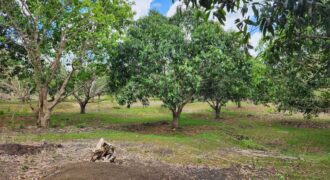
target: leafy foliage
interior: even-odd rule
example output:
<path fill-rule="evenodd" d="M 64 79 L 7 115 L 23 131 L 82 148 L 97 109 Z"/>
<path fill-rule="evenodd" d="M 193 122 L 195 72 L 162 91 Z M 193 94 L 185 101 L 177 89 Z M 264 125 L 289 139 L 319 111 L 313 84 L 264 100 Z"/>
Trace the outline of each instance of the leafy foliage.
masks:
<path fill-rule="evenodd" d="M 221 107 L 225 105 L 230 99 L 238 103 L 243 99 L 248 97 L 251 78 L 251 63 L 245 54 L 240 43 L 240 36 L 233 32 L 224 32 L 217 23 L 207 22 L 197 28 L 192 35 L 192 37 L 195 47 L 195 51 L 202 53 L 197 55 L 201 62 L 200 73 L 202 78 L 202 82 L 199 94 L 203 100 L 207 101 L 211 107 L 216 111 L 216 118 L 219 118 Z"/>
<path fill-rule="evenodd" d="M 167 18 L 155 12 L 151 12 L 149 16 L 142 19 L 129 29 L 127 39 L 121 47 L 126 49 L 122 52 L 131 52 L 128 54 L 119 54 L 118 59 L 123 62 L 117 64 L 123 72 L 125 77 L 128 76 L 128 81 L 130 81 L 126 87 L 123 94 L 128 96 L 123 102 L 129 103 L 134 102 L 136 98 L 141 99 L 145 97 L 151 96 L 160 98 L 163 102 L 165 107 L 171 110 L 173 114 L 174 122 L 173 127 L 177 128 L 179 117 L 183 108 L 191 99 L 196 92 L 199 85 L 198 64 L 191 56 L 189 52 L 190 44 L 185 35 L 179 27 L 170 23 Z M 144 88 L 146 90 L 136 90 L 134 87 Z M 134 91 L 129 93 L 128 90 Z"/>
<path fill-rule="evenodd" d="M 286 110 L 303 112 L 307 115 L 314 114 L 328 110 L 327 102 L 324 98 L 329 91 L 330 63 L 329 59 L 330 39 L 330 1 L 326 0 L 305 1 L 293 0 L 289 1 L 285 0 L 275 0 L 277 1 L 265 0 L 260 1 L 246 0 L 223 1 L 217 0 L 213 1 L 203 0 L 189 0 L 184 2 L 194 5 L 191 7 L 203 7 L 206 16 L 210 15 L 212 10 L 214 15 L 218 18 L 219 22 L 223 24 L 225 20 L 226 13 L 240 10 L 243 18 L 238 18 L 235 22 L 240 32 L 244 33 L 244 40 L 246 44 L 250 37 L 249 30 L 251 26 L 258 27 L 263 34 L 264 39 L 263 56 L 264 65 L 267 72 L 257 71 L 265 76 L 259 76 L 254 78 L 255 93 L 253 98 L 262 101 L 271 101 L 278 105 L 280 110 Z M 250 7 L 253 12 L 253 16 L 245 16 Z M 273 87 L 266 87 L 273 84 Z M 249 48 L 248 44 L 245 49 Z"/>
<path fill-rule="evenodd" d="M 319 113 L 330 107 L 328 106 L 323 106 L 323 103 L 320 97 L 321 94 L 329 92 L 329 81 L 327 64 L 329 63 L 329 53 L 327 49 L 327 43 L 323 41 L 307 40 L 301 41 L 298 39 L 295 41 L 288 41 L 288 39 L 282 36 L 272 42 L 265 51 L 263 56 L 268 66 L 270 75 L 274 84 L 276 84 L 275 99 L 274 97 L 275 103 L 279 105 L 280 110 L 289 110 L 291 111 L 296 110 L 305 113 L 306 115 Z M 292 46 L 289 48 L 295 48 L 295 51 L 288 51 L 288 46 Z M 282 42 L 286 40 L 286 44 Z M 283 45 L 280 48 L 279 45 Z"/>
<path fill-rule="evenodd" d="M 125 0 L 109 1 L 96 0 L 72 1 L 60 1 L 56 0 L 44 1 L 33 0 L 29 1 L 12 1 L 0 0 L 0 23 L 4 29 L 8 29 L 6 36 L 10 37 L 12 41 L 22 46 L 26 52 L 29 65 L 33 67 L 33 78 L 36 84 L 39 95 L 39 101 L 38 106 L 34 108 L 38 116 L 38 124 L 44 127 L 49 126 L 49 120 L 52 109 L 61 101 L 66 97 L 66 91 L 70 80 L 78 68 L 83 64 L 87 57 L 95 55 L 95 49 L 102 50 L 110 46 L 118 40 L 124 26 L 129 22 L 132 15 L 129 4 Z M 63 81 L 55 93 L 53 101 L 49 102 L 47 98 L 50 86 L 54 81 L 57 74 L 61 72 L 62 66 L 67 72 Z"/>
<path fill-rule="evenodd" d="M 132 104 L 138 101 L 141 101 L 143 106 L 145 106 L 149 105 L 148 94 L 150 93 L 146 92 L 147 89 L 143 87 L 144 86 L 140 84 L 133 81 L 130 81 L 122 88 L 121 89 L 117 95 L 117 100 L 120 105 L 127 105 L 127 108 L 130 108 Z"/>
<path fill-rule="evenodd" d="M 194 7 L 201 7 L 202 11 L 207 18 L 212 13 L 222 25 L 226 20 L 226 14 L 238 11 L 242 13 L 242 19 L 240 18 L 236 19 L 235 22 L 239 30 L 244 33 L 246 43 L 250 37 L 250 33 L 248 31 L 248 26 L 258 26 L 265 36 L 268 33 L 274 36 L 276 31 L 281 31 L 286 29 L 290 29 L 290 35 L 294 36 L 306 27 L 311 26 L 309 27 L 315 26 L 327 30 L 327 34 L 319 37 L 328 39 L 330 31 L 329 15 L 330 11 L 330 2 L 326 0 L 303 1 L 297 0 L 263 0 L 259 1 L 251 0 L 232 0 L 228 1 L 216 0 L 211 1 L 209 0 L 182 0 L 187 6 Z M 253 16 L 247 16 L 250 7 L 253 12 Z M 291 18 L 296 19 L 292 25 Z"/>

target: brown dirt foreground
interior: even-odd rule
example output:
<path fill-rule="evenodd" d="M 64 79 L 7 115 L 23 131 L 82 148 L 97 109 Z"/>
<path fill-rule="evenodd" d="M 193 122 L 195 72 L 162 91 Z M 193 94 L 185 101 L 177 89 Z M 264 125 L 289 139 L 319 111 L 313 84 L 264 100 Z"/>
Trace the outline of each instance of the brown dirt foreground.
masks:
<path fill-rule="evenodd" d="M 140 180 L 151 179 L 187 179 L 190 178 L 181 173 L 177 172 L 167 172 L 163 169 L 159 169 L 156 167 L 147 167 L 141 164 L 131 162 L 130 166 L 128 166 L 115 164 L 104 162 L 90 163 L 92 162 L 81 162 L 83 163 L 70 164 L 66 165 L 59 170 L 54 173 L 54 174 L 47 177 L 44 179 L 51 180 L 86 180 L 90 180 L 97 179 L 102 180 L 111 179 L 115 180 L 130 179 Z"/>
<path fill-rule="evenodd" d="M 113 141 L 111 143 L 115 145 L 117 158 L 115 163 L 103 162 L 89 162 L 91 153 L 98 139 L 90 139 L 88 140 L 79 140 L 61 141 L 61 144 L 41 143 L 33 142 L 21 144 L 9 144 L 5 143 L 0 146 L 0 180 L 33 179 L 69 179 L 71 180 L 80 179 L 84 180 L 97 179 L 101 180 L 108 179 L 120 180 L 125 179 L 143 180 L 148 179 L 206 179 L 214 180 L 223 179 L 266 179 L 272 176 L 272 172 L 265 168 L 259 168 L 248 165 L 232 164 L 232 166 L 226 168 L 190 165 L 172 164 L 161 161 L 160 157 L 168 157 L 176 155 L 170 147 L 161 147 L 157 144 L 150 143 Z"/>
<path fill-rule="evenodd" d="M 135 180 L 150 180 L 173 179 L 177 180 L 204 179 L 218 180 L 225 179 L 250 179 L 245 176 L 244 171 L 247 167 L 233 166 L 229 168 L 219 169 L 202 168 L 198 168 L 188 167 L 190 168 L 175 167 L 165 164 L 156 164 L 148 165 L 132 161 L 127 161 L 124 163 L 115 164 L 106 162 L 99 162 L 95 163 L 89 162 L 83 162 L 71 164 L 68 164 L 55 171 L 48 176 L 43 179 L 50 180 L 118 180 L 122 180 L 126 179 Z"/>

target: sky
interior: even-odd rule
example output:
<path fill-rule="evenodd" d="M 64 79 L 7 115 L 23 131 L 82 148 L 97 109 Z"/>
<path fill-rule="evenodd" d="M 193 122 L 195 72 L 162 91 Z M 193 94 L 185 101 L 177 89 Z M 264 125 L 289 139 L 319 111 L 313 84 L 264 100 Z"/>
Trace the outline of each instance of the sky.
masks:
<path fill-rule="evenodd" d="M 176 1 L 173 4 L 172 0 L 131 0 L 135 3 L 132 7 L 133 11 L 136 13 L 134 19 L 136 20 L 144 16 L 148 15 L 149 11 L 152 10 L 156 10 L 164 15 L 169 17 L 174 15 L 178 6 L 182 5 L 182 2 Z M 224 28 L 226 30 L 234 30 L 236 29 L 236 25 L 234 23 L 235 19 L 239 18 L 242 15 L 239 13 L 228 13 L 226 19 L 227 19 L 225 23 Z M 257 31 L 253 31 L 255 32 L 251 32 L 251 35 L 250 44 L 255 47 L 259 44 L 258 43 L 262 36 L 261 32 Z M 252 55 L 256 55 L 257 53 L 253 50 L 249 51 Z M 252 14 L 252 10 L 250 7 L 247 15 Z"/>

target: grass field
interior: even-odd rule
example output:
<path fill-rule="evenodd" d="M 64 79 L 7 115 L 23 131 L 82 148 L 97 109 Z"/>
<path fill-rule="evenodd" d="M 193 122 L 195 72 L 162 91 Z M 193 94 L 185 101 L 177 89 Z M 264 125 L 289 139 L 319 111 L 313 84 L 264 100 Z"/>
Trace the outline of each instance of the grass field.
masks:
<path fill-rule="evenodd" d="M 136 148 L 129 149 L 129 151 L 154 156 L 160 161 L 176 164 L 191 165 L 199 165 L 215 167 L 227 167 L 233 164 L 246 164 L 262 168 L 274 169 L 274 179 L 286 178 L 295 179 L 330 179 L 330 115 L 322 114 L 318 117 L 311 120 L 304 119 L 302 115 L 277 113 L 273 107 L 266 107 L 262 105 L 254 105 L 250 103 L 243 103 L 241 108 L 237 108 L 233 103 L 229 103 L 223 110 L 221 120 L 213 120 L 213 113 L 206 103 L 198 102 L 188 104 L 185 108 L 180 121 L 181 128 L 175 131 L 171 130 L 168 125 L 156 124 L 158 122 L 171 122 L 171 113 L 161 106 L 161 102 L 154 100 L 149 107 L 142 107 L 139 103 L 135 104 L 129 109 L 119 106 L 109 98 L 102 101 L 90 103 L 87 107 L 87 114 L 79 114 L 79 105 L 73 101 L 69 101 L 59 104 L 52 116 L 50 130 L 36 133 L 28 129 L 35 124 L 34 116 L 27 105 L 15 102 L 10 103 L 6 102 L 0 102 L 0 126 L 3 130 L 1 137 L 1 142 L 38 142 L 44 140 L 53 142 L 64 141 L 71 141 L 79 139 L 96 139 L 102 137 L 110 141 L 118 142 L 123 141 L 144 144 L 150 144 L 158 150 L 149 152 Z M 56 130 L 66 129 L 65 133 Z M 149 127 L 143 123 L 151 123 Z M 168 154 L 170 155 L 157 156 L 160 154 Z"/>

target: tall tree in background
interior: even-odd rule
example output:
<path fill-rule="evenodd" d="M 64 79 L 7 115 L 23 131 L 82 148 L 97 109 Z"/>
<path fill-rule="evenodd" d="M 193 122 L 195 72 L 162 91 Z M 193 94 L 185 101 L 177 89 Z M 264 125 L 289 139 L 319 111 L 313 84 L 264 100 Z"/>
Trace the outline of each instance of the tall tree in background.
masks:
<path fill-rule="evenodd" d="M 96 45 L 101 46 L 105 42 L 116 37 L 115 34 L 117 34 L 126 22 L 128 17 L 131 17 L 131 13 L 130 8 L 127 2 L 121 0 L 115 1 L 93 1 L 89 0 L 79 1 L 60 1 L 56 0 L 44 1 L 39 1 L 35 0 L 25 1 L 21 0 L 15 1 L 0 0 L 0 23 L 6 28 L 11 30 L 7 31 L 8 35 L 14 41 L 21 45 L 26 50 L 28 62 L 33 67 L 33 77 L 39 94 L 38 99 L 38 105 L 34 109 L 37 115 L 37 124 L 42 127 L 48 127 L 52 110 L 57 104 L 65 98 L 65 90 L 71 78 L 83 60 L 81 57 L 88 55 L 88 50 L 90 47 L 87 40 L 91 38 L 97 39 L 99 43 Z M 48 101 L 48 96 L 49 86 L 56 76 L 62 64 L 68 72 L 66 76 L 55 96 L 53 101 Z"/>
<path fill-rule="evenodd" d="M 330 90 L 330 50 L 330 1 L 326 0 L 305 1 L 295 0 L 290 1 L 286 0 L 242 0 L 226 1 L 216 0 L 212 1 L 204 0 L 189 0 L 184 2 L 191 5 L 189 7 L 203 7 L 201 11 L 207 16 L 211 14 L 217 17 L 220 23 L 224 23 L 228 12 L 240 11 L 243 16 L 235 21 L 239 31 L 243 32 L 245 43 L 247 43 L 250 37 L 249 27 L 257 27 L 263 34 L 265 44 L 263 56 L 264 63 L 267 67 L 273 80 L 272 84 L 278 86 L 273 92 L 277 94 L 270 98 L 278 106 L 280 110 L 286 110 L 303 112 L 307 115 L 316 114 L 325 110 L 329 109 L 327 98 Z M 246 49 L 252 47 L 247 44 Z M 248 14 L 248 10 L 254 12 Z"/>
<path fill-rule="evenodd" d="M 251 78 L 251 64 L 248 57 L 245 54 L 240 43 L 242 38 L 234 32 L 226 32 L 216 23 L 206 22 L 202 25 L 198 26 L 192 35 L 192 39 L 194 46 L 194 52 L 202 52 L 196 56 L 201 60 L 200 73 L 202 80 L 199 95 L 202 99 L 208 103 L 215 112 L 215 118 L 219 120 L 221 109 L 229 100 L 239 101 L 248 96 Z"/>
<path fill-rule="evenodd" d="M 73 95 L 79 104 L 80 106 L 80 113 L 85 115 L 86 111 L 86 107 L 90 100 L 98 96 L 101 96 L 105 91 L 106 93 L 107 85 L 107 78 L 104 73 L 105 71 L 103 66 L 95 63 L 96 64 L 88 64 L 84 65 L 87 67 L 81 68 L 81 69 L 74 78 L 74 86 Z"/>
<path fill-rule="evenodd" d="M 142 87 L 146 89 L 144 92 L 149 96 L 157 97 L 162 101 L 164 106 L 172 112 L 173 119 L 172 124 L 173 128 L 178 128 L 180 116 L 183 109 L 197 91 L 199 85 L 198 64 L 188 51 L 190 45 L 190 41 L 180 27 L 174 25 L 165 17 L 155 12 L 151 12 L 150 15 L 137 21 L 135 25 L 130 28 L 127 36 L 128 40 L 124 42 L 123 47 L 133 50 L 124 56 L 120 56 L 121 63 L 117 65 L 129 76 L 129 80 L 139 85 L 134 87 Z M 128 53 L 128 50 L 123 51 Z"/>
<path fill-rule="evenodd" d="M 260 57 L 257 58 L 252 58 L 252 76 L 250 96 L 251 100 L 256 104 L 262 103 L 263 104 L 274 102 L 274 97 L 275 99 L 274 93 L 274 89 L 275 91 L 277 85 L 273 84 L 272 78 L 269 74 L 269 67 L 265 64 L 263 59 Z"/>
<path fill-rule="evenodd" d="M 148 91 L 148 89 L 143 86 L 143 84 L 135 82 L 134 80 L 131 80 L 122 88 L 121 89 L 117 95 L 117 100 L 120 105 L 126 105 L 127 108 L 130 108 L 132 104 L 138 101 L 140 101 L 141 102 L 143 106 L 145 106 L 149 105 L 149 101 L 148 98 L 150 94 Z"/>

